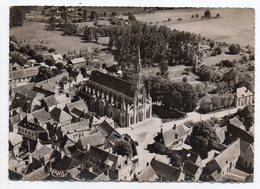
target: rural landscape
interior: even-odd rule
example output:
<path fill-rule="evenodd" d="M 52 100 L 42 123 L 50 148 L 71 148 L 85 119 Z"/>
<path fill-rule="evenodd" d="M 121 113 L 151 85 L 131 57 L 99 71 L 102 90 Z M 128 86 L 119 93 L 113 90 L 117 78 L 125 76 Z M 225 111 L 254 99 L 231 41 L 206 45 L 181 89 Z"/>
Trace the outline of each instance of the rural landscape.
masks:
<path fill-rule="evenodd" d="M 9 81 L 9 179 L 29 181 L 118 181 L 165 182 L 254 182 L 254 134 L 255 50 L 255 10 L 248 8 L 182 8 L 160 7 L 96 7 L 74 6 L 12 6 L 10 10 Z"/>

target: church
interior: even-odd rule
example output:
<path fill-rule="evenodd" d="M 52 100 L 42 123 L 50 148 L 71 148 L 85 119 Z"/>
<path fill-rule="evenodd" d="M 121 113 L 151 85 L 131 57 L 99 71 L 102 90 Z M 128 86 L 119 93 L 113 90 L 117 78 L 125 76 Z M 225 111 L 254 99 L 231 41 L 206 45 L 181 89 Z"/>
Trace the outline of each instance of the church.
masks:
<path fill-rule="evenodd" d="M 142 72 L 141 62 L 140 57 L 140 51 L 138 48 L 138 60 L 135 65 L 135 69 L 132 82 L 127 81 L 119 78 L 112 75 L 101 72 L 96 70 L 92 72 L 90 78 L 86 81 L 82 91 L 85 97 L 88 106 L 90 111 L 95 113 L 100 116 L 106 116 L 113 119 L 121 127 L 128 127 L 136 124 L 152 117 L 152 100 L 150 96 L 150 93 L 146 91 L 143 81 Z"/>

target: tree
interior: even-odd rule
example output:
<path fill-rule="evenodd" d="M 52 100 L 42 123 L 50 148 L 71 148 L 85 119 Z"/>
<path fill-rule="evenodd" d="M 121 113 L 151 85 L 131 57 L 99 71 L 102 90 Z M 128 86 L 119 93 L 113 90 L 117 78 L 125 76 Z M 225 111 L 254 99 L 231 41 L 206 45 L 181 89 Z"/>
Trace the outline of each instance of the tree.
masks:
<path fill-rule="evenodd" d="M 19 50 L 21 53 L 26 54 L 28 53 L 28 49 L 24 46 L 21 46 Z"/>
<path fill-rule="evenodd" d="M 240 53 L 241 49 L 241 48 L 239 44 L 231 44 L 229 47 L 229 53 L 232 54 L 236 54 Z"/>
<path fill-rule="evenodd" d="M 55 49 L 54 48 L 50 48 L 48 51 L 51 53 L 55 52 Z"/>
<path fill-rule="evenodd" d="M 54 66 L 55 62 L 53 59 L 46 59 L 45 62 L 48 66 Z"/>
<path fill-rule="evenodd" d="M 57 69 L 59 70 L 63 70 L 64 68 L 64 67 L 63 63 L 59 62 L 56 64 Z"/>
<path fill-rule="evenodd" d="M 95 39 L 96 43 L 97 43 L 100 36 L 100 35 L 96 30 L 95 35 Z"/>
<path fill-rule="evenodd" d="M 182 80 L 183 82 L 187 83 L 188 81 L 188 77 L 186 76 L 184 76 Z"/>
<path fill-rule="evenodd" d="M 90 16 L 91 21 L 96 20 L 98 17 L 98 13 L 94 11 L 91 11 Z"/>
<path fill-rule="evenodd" d="M 129 13 L 128 17 L 128 21 L 129 20 L 132 22 L 136 21 L 136 18 L 134 14 L 133 13 Z"/>
<path fill-rule="evenodd" d="M 240 119 L 242 119 L 245 126 L 248 131 L 249 131 L 251 127 L 254 123 L 254 109 L 252 105 L 247 105 L 249 106 L 245 106 L 243 109 L 239 109 L 237 112 L 237 116 L 238 115 Z"/>
<path fill-rule="evenodd" d="M 168 64 L 167 60 L 163 59 L 162 59 L 161 63 L 159 65 L 160 72 L 162 77 L 167 77 L 169 73 L 168 72 Z"/>
<path fill-rule="evenodd" d="M 35 57 L 36 62 L 39 63 L 43 62 L 44 60 L 43 56 L 40 54 L 36 54 Z"/>
<path fill-rule="evenodd" d="M 25 12 L 23 7 L 19 6 L 14 6 L 10 8 L 10 27 L 17 26 L 22 26 L 24 22 Z"/>
<path fill-rule="evenodd" d="M 94 38 L 93 30 L 92 27 L 85 27 L 84 34 L 85 38 L 87 42 L 91 42 Z"/>
<path fill-rule="evenodd" d="M 83 20 L 86 21 L 88 17 L 88 13 L 86 9 L 84 9 L 83 12 Z"/>
<path fill-rule="evenodd" d="M 180 82 L 178 83 L 170 83 L 170 86 L 166 89 L 164 89 L 164 95 L 163 100 L 164 98 L 164 104 L 166 108 L 174 109 L 179 111 L 190 112 L 194 110 L 196 108 L 198 100 L 197 95 L 193 87 L 188 83 Z"/>
<path fill-rule="evenodd" d="M 133 157 L 133 151 L 131 145 L 131 143 L 124 140 L 119 140 L 121 141 L 116 142 L 113 148 L 114 152 L 119 155 L 126 156 L 129 158 Z"/>
<path fill-rule="evenodd" d="M 206 10 L 204 13 L 204 17 L 209 18 L 211 18 L 211 14 L 210 10 Z"/>
<path fill-rule="evenodd" d="M 190 136 L 190 142 L 192 149 L 196 152 L 201 155 L 202 158 L 206 158 L 207 156 L 208 151 L 209 151 L 217 147 L 220 143 L 220 141 L 216 133 L 211 124 L 207 121 L 201 121 L 196 123 L 192 130 L 192 132 Z"/>

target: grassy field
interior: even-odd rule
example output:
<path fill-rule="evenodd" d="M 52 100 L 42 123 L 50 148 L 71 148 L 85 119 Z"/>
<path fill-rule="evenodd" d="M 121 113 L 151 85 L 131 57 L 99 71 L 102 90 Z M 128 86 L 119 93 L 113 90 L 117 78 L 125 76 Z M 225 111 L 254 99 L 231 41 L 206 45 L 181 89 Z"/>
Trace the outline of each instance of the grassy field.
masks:
<path fill-rule="evenodd" d="M 100 49 L 105 47 L 101 44 L 105 41 L 107 42 L 107 39 L 100 38 L 99 43 L 100 44 L 94 43 L 84 43 L 84 42 L 80 37 L 74 36 L 63 36 L 61 31 L 48 31 L 44 29 L 45 25 L 45 23 L 35 22 L 26 21 L 23 26 L 19 27 L 15 27 L 10 29 L 10 35 L 15 35 L 18 40 L 22 40 L 22 41 L 26 40 L 26 43 L 31 42 L 29 43 L 33 44 L 37 43 L 40 44 L 39 42 L 43 41 L 42 45 L 55 48 L 58 53 L 64 54 L 68 53 L 69 50 L 72 51 L 76 50 L 78 53 L 80 49 L 88 49 L 88 52 L 93 52 L 94 48 L 98 48 Z"/>
<path fill-rule="evenodd" d="M 142 14 L 136 15 L 137 19 L 141 21 L 148 22 L 153 22 L 153 24 L 164 25 L 168 26 L 172 29 L 176 29 L 196 33 L 211 39 L 214 39 L 221 42 L 233 43 L 237 43 L 245 46 L 249 44 L 250 46 L 254 47 L 255 43 L 255 38 L 254 40 L 255 32 L 254 28 L 255 24 L 255 13 L 253 9 L 241 8 L 231 8 L 209 9 L 214 17 L 218 12 L 222 18 L 218 19 L 207 20 L 192 22 L 185 22 L 185 20 L 190 19 L 191 15 L 198 14 L 201 16 L 204 14 L 205 9 L 199 9 L 179 9 L 158 11 L 153 14 Z M 169 17 L 171 20 L 175 20 L 179 18 L 183 18 L 183 23 L 176 24 L 172 22 L 165 22 Z"/>

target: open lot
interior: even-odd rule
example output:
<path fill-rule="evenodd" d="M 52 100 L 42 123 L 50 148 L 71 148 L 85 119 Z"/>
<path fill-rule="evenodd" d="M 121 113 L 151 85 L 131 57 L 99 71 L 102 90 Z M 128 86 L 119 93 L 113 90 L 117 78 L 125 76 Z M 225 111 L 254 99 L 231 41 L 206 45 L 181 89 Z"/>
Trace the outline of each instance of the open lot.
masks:
<path fill-rule="evenodd" d="M 255 25 L 255 13 L 253 9 L 243 8 L 228 8 L 214 9 L 210 9 L 212 15 L 215 16 L 218 12 L 222 18 L 218 19 L 205 20 L 192 22 L 186 22 L 184 21 L 190 19 L 191 15 L 198 14 L 201 16 L 204 14 L 205 9 L 200 8 L 198 9 L 177 9 L 158 11 L 152 14 L 142 14 L 136 15 L 138 20 L 146 22 L 161 25 L 165 25 L 173 29 L 192 32 L 206 37 L 212 39 L 222 42 L 233 43 L 237 43 L 245 46 L 249 44 L 250 46 L 254 47 L 255 43 L 254 41 L 255 31 L 254 27 Z M 183 18 L 183 23 L 165 22 L 169 18 L 175 22 L 178 18 Z"/>

